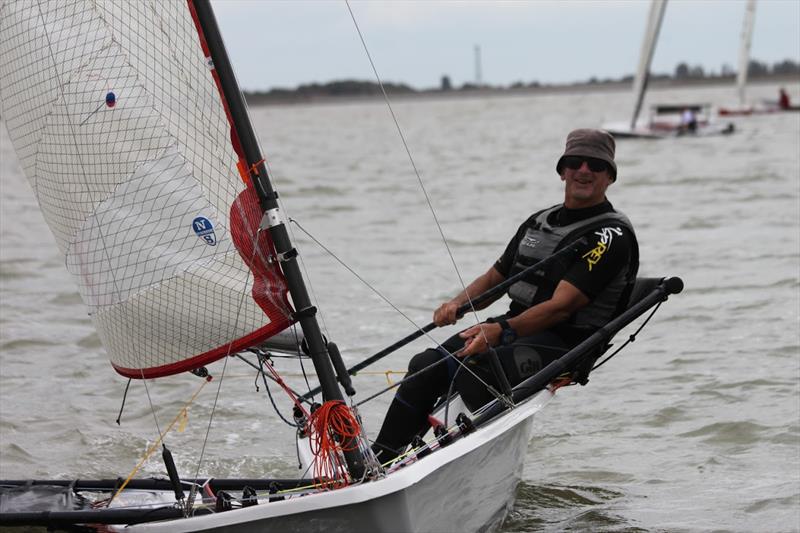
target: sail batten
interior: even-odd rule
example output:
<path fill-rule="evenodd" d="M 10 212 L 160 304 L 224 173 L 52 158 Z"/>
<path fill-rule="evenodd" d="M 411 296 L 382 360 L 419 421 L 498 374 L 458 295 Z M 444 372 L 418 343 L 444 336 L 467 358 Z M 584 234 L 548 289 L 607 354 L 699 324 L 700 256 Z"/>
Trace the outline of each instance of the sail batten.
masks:
<path fill-rule="evenodd" d="M 269 234 L 239 220 L 253 198 L 252 185 L 241 181 L 229 120 L 185 0 L 143 1 L 110 0 L 94 2 L 56 0 L 39 3 L 7 2 L 0 18 L 0 93 L 3 117 L 22 166 L 114 366 L 123 376 L 154 377 L 185 371 L 264 340 L 291 324 L 292 308 Z"/>

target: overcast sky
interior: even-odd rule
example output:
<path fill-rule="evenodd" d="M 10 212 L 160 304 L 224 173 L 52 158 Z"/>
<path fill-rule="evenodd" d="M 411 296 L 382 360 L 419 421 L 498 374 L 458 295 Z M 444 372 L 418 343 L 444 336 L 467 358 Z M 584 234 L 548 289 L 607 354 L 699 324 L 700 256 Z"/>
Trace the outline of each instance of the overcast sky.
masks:
<path fill-rule="evenodd" d="M 442 75 L 449 75 L 454 85 L 476 81 L 475 46 L 480 45 L 482 79 L 484 83 L 507 85 L 516 81 L 565 82 L 587 80 L 590 76 L 618 78 L 635 70 L 650 2 L 646 0 L 480 1 L 409 1 L 351 0 L 351 6 L 383 81 L 404 82 L 418 89 L 439 86 Z M 344 0 L 214 0 L 213 5 L 242 89 L 260 90 L 341 79 L 375 79 Z M 724 64 L 736 69 L 745 4 L 744 0 L 671 0 L 668 4 L 653 62 L 653 72 L 672 73 L 679 62 L 702 66 L 707 71 L 719 72 Z M 751 58 L 770 63 L 787 59 L 800 63 L 800 0 L 757 0 Z"/>

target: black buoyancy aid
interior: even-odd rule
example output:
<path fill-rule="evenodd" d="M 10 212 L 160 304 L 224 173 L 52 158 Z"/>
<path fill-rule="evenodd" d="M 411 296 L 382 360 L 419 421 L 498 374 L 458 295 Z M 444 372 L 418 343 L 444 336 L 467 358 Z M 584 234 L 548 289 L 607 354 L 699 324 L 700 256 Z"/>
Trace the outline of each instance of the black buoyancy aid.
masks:
<path fill-rule="evenodd" d="M 628 263 L 590 303 L 572 316 L 569 323 L 576 326 L 600 328 L 625 308 L 638 270 L 638 246 L 632 224 L 623 213 L 614 211 L 604 213 L 560 227 L 549 225 L 548 217 L 563 206 L 557 205 L 541 212 L 537 215 L 520 242 L 509 277 L 529 266 L 545 258 L 584 235 L 596 230 L 610 228 L 605 231 L 621 231 L 620 225 L 629 230 L 632 239 L 631 254 Z M 508 291 L 509 296 L 517 305 L 527 308 L 551 298 L 558 283 L 574 263 L 574 260 L 563 260 L 542 271 L 538 271 L 513 284 Z M 597 235 L 602 236 L 598 230 Z"/>

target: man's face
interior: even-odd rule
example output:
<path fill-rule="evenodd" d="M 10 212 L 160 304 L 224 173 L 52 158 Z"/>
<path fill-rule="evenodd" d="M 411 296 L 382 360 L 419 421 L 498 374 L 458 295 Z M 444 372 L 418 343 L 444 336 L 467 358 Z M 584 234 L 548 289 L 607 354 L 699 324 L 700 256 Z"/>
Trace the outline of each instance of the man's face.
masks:
<path fill-rule="evenodd" d="M 565 183 L 565 207 L 573 209 L 591 207 L 604 201 L 607 188 L 613 182 L 607 166 L 602 170 L 596 172 L 590 168 L 589 158 L 575 157 L 580 160 L 578 168 L 571 168 L 577 165 L 579 161 L 572 161 L 570 165 L 562 166 L 561 178 Z"/>

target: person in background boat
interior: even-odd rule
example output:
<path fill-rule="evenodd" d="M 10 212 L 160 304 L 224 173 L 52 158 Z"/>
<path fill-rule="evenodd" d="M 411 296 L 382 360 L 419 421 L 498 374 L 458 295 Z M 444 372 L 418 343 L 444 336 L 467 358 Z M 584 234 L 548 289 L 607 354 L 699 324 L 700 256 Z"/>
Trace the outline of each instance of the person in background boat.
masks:
<path fill-rule="evenodd" d="M 680 130 L 683 133 L 696 133 L 697 129 L 697 117 L 693 109 L 688 107 L 683 110 L 681 117 L 681 121 Z"/>
<path fill-rule="evenodd" d="M 784 88 L 780 88 L 779 93 L 779 98 L 778 102 L 779 108 L 783 110 L 787 110 L 791 108 L 790 100 L 788 94 Z"/>
<path fill-rule="evenodd" d="M 433 314 L 434 324 L 443 326 L 456 323 L 459 306 L 585 235 L 588 244 L 571 260 L 564 260 L 512 284 L 507 292 L 511 302 L 507 313 L 461 331 L 436 348 L 428 349 L 414 356 L 409 363 L 408 379 L 401 384 L 389 408 L 373 447 L 379 460 L 384 463 L 400 455 L 417 435 L 428 430 L 431 413 L 437 401 L 453 390 L 458 391 L 468 407 L 473 410 L 494 398 L 485 385 L 500 390 L 489 360 L 488 350 L 494 350 L 511 385 L 520 383 L 585 339 L 624 309 L 638 270 L 638 246 L 632 225 L 625 215 L 615 210 L 606 197 L 606 189 L 617 180 L 614 137 L 602 130 L 578 129 L 568 134 L 564 153 L 557 161 L 556 170 L 565 185 L 564 202 L 533 214 L 520 226 L 497 261 L 456 296 L 438 307 Z M 580 364 L 586 374 L 599 353 Z M 421 372 L 441 359 L 445 361 Z"/>

